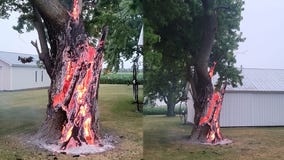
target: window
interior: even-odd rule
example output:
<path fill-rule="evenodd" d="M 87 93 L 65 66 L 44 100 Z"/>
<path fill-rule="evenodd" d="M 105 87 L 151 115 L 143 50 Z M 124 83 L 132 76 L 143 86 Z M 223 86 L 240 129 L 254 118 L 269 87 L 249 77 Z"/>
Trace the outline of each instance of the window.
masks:
<path fill-rule="evenodd" d="M 43 71 L 41 71 L 41 82 L 43 82 Z"/>
<path fill-rule="evenodd" d="M 35 82 L 37 82 L 37 71 L 35 71 Z"/>

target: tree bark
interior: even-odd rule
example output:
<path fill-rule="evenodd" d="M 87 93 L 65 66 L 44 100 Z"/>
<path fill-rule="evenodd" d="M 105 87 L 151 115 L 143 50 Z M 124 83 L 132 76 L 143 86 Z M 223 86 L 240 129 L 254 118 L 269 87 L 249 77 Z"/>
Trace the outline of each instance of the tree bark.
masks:
<path fill-rule="evenodd" d="M 67 22 L 69 19 L 68 10 L 58 1 L 60 0 L 31 0 L 31 1 L 36 7 L 40 13 L 40 14 L 45 21 L 51 24 L 57 28 L 61 28 L 59 29 L 64 30 L 65 27 Z"/>
<path fill-rule="evenodd" d="M 83 145 L 81 143 L 90 144 L 99 144 L 99 133 L 98 100 L 99 79 L 102 66 L 104 46 L 104 40 L 106 36 L 106 29 L 103 34 L 98 46 L 95 48 L 89 45 L 89 40 L 85 32 L 83 21 L 79 18 L 80 10 L 80 6 L 77 6 L 77 10 L 73 9 L 72 13 L 68 14 L 66 9 L 56 0 L 47 1 L 43 0 L 33 0 L 34 5 L 40 14 L 48 33 L 48 39 L 51 47 L 50 54 L 46 53 L 42 58 L 49 58 L 52 62 L 50 72 L 51 83 L 48 94 L 47 116 L 37 135 L 42 139 L 48 143 L 59 143 L 62 149 Z M 78 5 L 78 1 L 74 0 L 74 8 Z"/>
<path fill-rule="evenodd" d="M 202 116 L 206 115 L 209 105 L 211 99 L 213 95 L 213 86 L 211 80 L 211 78 L 208 73 L 208 65 L 209 59 L 212 49 L 214 43 L 215 35 L 217 27 L 217 16 L 214 10 L 213 11 L 214 5 L 214 0 L 202 0 L 203 10 L 203 16 L 201 20 L 202 22 L 202 35 L 200 44 L 200 48 L 195 55 L 194 71 L 191 67 L 188 71 L 190 76 L 189 80 L 191 85 L 192 90 L 192 94 L 194 102 L 194 106 L 195 112 L 193 129 L 191 133 L 190 141 L 195 143 L 199 143 L 208 142 L 208 135 L 210 131 L 210 127 L 208 124 L 204 124 L 200 125 L 200 121 Z"/>
<path fill-rule="evenodd" d="M 175 107 L 176 101 L 174 97 L 174 95 L 170 94 L 167 96 L 165 103 L 166 101 L 167 107 L 167 116 L 170 117 L 174 117 L 175 115 Z"/>
<path fill-rule="evenodd" d="M 169 104 L 167 104 L 167 116 L 170 117 L 174 117 L 175 115 L 175 110 L 174 112 L 175 106 L 175 104 L 171 103 Z"/>

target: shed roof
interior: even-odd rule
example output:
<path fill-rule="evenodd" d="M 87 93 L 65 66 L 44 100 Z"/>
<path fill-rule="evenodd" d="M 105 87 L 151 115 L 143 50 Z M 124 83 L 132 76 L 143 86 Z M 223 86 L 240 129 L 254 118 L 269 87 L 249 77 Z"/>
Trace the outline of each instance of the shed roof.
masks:
<path fill-rule="evenodd" d="M 244 68 L 242 69 L 243 81 L 243 85 L 235 88 L 228 86 L 227 90 L 230 91 L 256 91 L 275 92 L 284 92 L 284 69 L 264 69 L 248 68 Z"/>
<path fill-rule="evenodd" d="M 10 66 L 16 66 L 31 67 L 35 67 L 37 66 L 36 62 L 39 60 L 38 55 L 28 54 L 19 53 L 11 52 L 0 51 L 0 60 L 6 63 Z M 32 62 L 31 63 L 27 63 L 23 64 L 22 62 L 18 61 L 18 56 L 23 57 L 30 57 L 30 56 L 34 58 Z"/>

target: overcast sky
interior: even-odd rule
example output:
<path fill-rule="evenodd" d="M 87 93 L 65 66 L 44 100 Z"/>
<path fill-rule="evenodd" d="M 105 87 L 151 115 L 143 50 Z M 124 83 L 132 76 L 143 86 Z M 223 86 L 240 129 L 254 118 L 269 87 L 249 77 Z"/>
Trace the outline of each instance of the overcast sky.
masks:
<path fill-rule="evenodd" d="M 245 42 L 241 43 L 238 51 L 236 51 L 237 62 L 237 66 L 241 65 L 246 68 L 263 68 L 284 69 L 284 18 L 284 0 L 275 0 L 271 1 L 267 0 L 245 0 L 245 9 L 242 14 L 244 19 L 241 22 L 241 30 L 246 38 Z"/>
<path fill-rule="evenodd" d="M 245 9 L 242 14 L 243 15 L 243 19 L 241 23 L 241 31 L 243 32 L 243 36 L 246 37 L 246 41 L 240 44 L 240 48 L 236 51 L 237 65 L 238 66 L 242 65 L 245 68 L 265 68 L 284 69 L 284 58 L 283 54 L 284 48 L 284 2 L 283 0 L 275 0 L 271 1 L 267 0 L 245 0 Z M 12 16 L 9 20 L 0 20 L 0 51 L 5 51 L 36 54 L 35 48 L 30 44 L 30 41 L 37 39 L 37 34 L 34 32 L 30 33 L 20 34 L 13 30 L 11 26 L 16 25 L 17 21 L 16 16 Z"/>

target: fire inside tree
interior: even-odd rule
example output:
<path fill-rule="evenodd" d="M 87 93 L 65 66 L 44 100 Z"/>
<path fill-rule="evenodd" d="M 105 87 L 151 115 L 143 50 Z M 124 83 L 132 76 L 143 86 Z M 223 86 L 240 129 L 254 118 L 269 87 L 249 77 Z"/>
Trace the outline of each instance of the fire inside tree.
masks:
<path fill-rule="evenodd" d="M 195 136 L 196 131 L 200 132 L 198 136 L 194 138 L 201 140 L 204 144 L 205 143 L 217 144 L 223 141 L 223 137 L 220 130 L 220 126 L 219 121 L 220 117 L 220 113 L 222 106 L 224 96 L 227 83 L 223 83 L 223 84 L 220 90 L 216 87 L 214 93 L 210 94 L 208 94 L 207 101 L 204 102 L 208 105 L 206 105 L 206 109 L 204 109 L 201 117 L 200 117 L 198 125 L 193 130 L 191 135 Z M 212 68 L 211 66 L 208 75 L 212 81 L 213 74 L 217 63 L 215 62 L 214 62 Z M 227 143 L 232 141 L 228 141 L 224 143 Z M 204 135 L 206 136 L 201 136 Z"/>
<path fill-rule="evenodd" d="M 72 11 L 62 12 L 63 17 L 67 16 L 65 23 L 61 26 L 55 23 L 53 18 L 52 21 L 49 16 L 54 16 L 43 7 L 45 3 L 54 3 L 56 2 L 32 0 L 37 18 L 34 23 L 39 35 L 42 51 L 47 45 L 43 42 L 48 38 L 43 38 L 46 34 L 42 29 L 46 26 L 51 48 L 51 54 L 42 52 L 40 53 L 36 42 L 32 43 L 36 48 L 39 53 L 39 57 L 43 62 L 51 79 L 51 85 L 49 89 L 49 100 L 47 110 L 47 118 L 39 130 L 37 135 L 48 143 L 59 143 L 62 149 L 66 149 L 87 144 L 100 145 L 99 139 L 99 135 L 98 98 L 99 78 L 102 67 L 104 46 L 104 42 L 107 32 L 107 26 L 103 29 L 101 38 L 98 44 L 95 48 L 89 44 L 89 39 L 85 32 L 83 21 L 80 17 L 82 1 L 78 0 L 74 0 Z M 57 5 L 62 7 L 61 9 L 66 11 L 62 5 L 58 3 Z M 61 10 L 59 10 L 57 14 L 61 14 Z M 43 18 L 44 23 L 40 22 Z"/>

